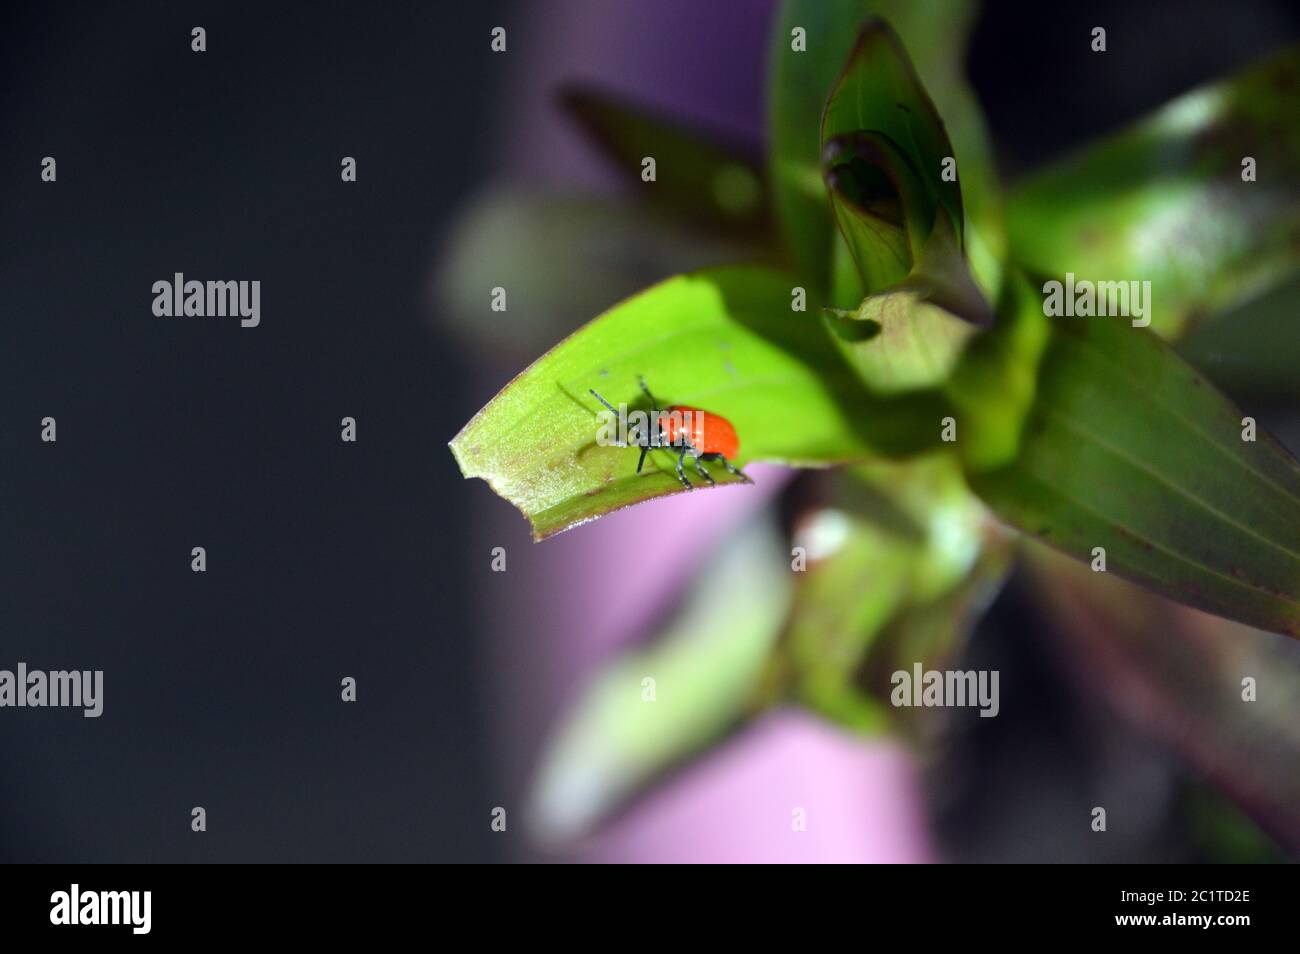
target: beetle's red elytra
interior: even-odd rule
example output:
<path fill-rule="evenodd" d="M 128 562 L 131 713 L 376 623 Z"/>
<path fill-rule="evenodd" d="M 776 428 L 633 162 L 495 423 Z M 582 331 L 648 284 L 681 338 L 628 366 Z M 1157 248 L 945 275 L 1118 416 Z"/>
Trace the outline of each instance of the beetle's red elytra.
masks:
<path fill-rule="evenodd" d="M 638 378 L 640 387 L 650 401 L 652 427 L 635 430 L 635 440 L 629 446 L 640 446 L 641 452 L 636 471 L 640 475 L 647 453 L 654 448 L 677 451 L 676 474 L 685 489 L 694 489 L 684 470 L 685 458 L 690 457 L 699 476 L 711 486 L 717 483 L 703 465 L 704 461 L 719 461 L 728 471 L 748 483 L 753 482 L 731 462 L 739 452 L 739 438 L 731 422 L 718 414 L 686 405 L 673 405 L 661 410 L 642 377 Z M 618 410 L 593 389 L 589 389 L 591 394 L 618 419 L 623 420 Z"/>

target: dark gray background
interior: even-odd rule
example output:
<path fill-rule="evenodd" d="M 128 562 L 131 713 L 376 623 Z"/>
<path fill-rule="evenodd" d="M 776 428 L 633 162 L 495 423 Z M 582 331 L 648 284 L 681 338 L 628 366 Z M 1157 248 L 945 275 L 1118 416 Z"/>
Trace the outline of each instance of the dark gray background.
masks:
<path fill-rule="evenodd" d="M 0 860 L 431 860 L 491 856 L 473 612 L 464 599 L 460 480 L 445 444 L 456 430 L 462 371 L 430 327 L 424 292 L 438 226 L 483 173 L 484 112 L 495 100 L 488 37 L 496 4 L 212 4 L 6 4 L 0 38 L 3 101 L 0 426 L 4 501 L 0 511 L 0 667 L 105 669 L 105 714 L 95 721 L 70 710 L 0 709 Z M 179 270 L 196 279 L 260 279 L 262 325 L 242 330 L 235 319 L 153 318 L 151 284 Z M 39 443 L 39 420 L 57 417 L 58 444 Z M 340 182 L 341 156 L 358 157 L 358 182 Z M 190 833 L 190 808 L 207 807 L 208 833 Z M 341 443 L 339 419 L 358 419 L 359 443 Z M 58 183 L 38 180 L 43 155 L 57 157 Z M 358 703 L 340 702 L 342 676 L 358 678 Z M 190 572 L 192 546 L 207 547 L 208 573 Z M 190 28 L 207 28 L 207 53 L 190 51 Z"/>

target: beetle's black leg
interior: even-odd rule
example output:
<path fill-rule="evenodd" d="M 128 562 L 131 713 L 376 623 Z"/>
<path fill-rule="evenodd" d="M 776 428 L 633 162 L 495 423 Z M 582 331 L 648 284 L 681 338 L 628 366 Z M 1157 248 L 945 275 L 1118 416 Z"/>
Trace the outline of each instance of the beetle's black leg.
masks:
<path fill-rule="evenodd" d="M 710 458 L 718 461 L 732 474 L 741 478 L 744 482 L 752 484 L 752 479 L 738 469 L 722 455 L 716 454 L 705 455 Z"/>
<path fill-rule="evenodd" d="M 702 457 L 695 457 L 694 460 L 696 472 L 711 486 L 715 486 L 716 482 L 704 467 L 702 461 Z"/>
<path fill-rule="evenodd" d="M 684 474 L 684 460 L 686 452 L 686 448 L 684 445 L 679 452 L 676 468 L 678 478 L 686 489 L 693 489 L 693 486 Z"/>
<path fill-rule="evenodd" d="M 642 471 L 643 464 L 649 449 L 647 446 L 642 446 L 640 455 L 636 471 L 639 475 Z"/>

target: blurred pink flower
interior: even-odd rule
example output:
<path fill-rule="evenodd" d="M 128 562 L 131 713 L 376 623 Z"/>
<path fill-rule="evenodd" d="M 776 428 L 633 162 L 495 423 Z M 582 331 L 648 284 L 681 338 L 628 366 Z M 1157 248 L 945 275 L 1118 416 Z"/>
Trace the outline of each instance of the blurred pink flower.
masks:
<path fill-rule="evenodd" d="M 768 714 L 736 738 L 663 785 L 581 851 L 582 860 L 601 862 L 684 863 L 913 863 L 933 860 L 913 760 L 898 744 L 888 740 L 863 740 L 800 710 L 782 710 Z M 805 830 L 795 830 L 800 817 Z"/>

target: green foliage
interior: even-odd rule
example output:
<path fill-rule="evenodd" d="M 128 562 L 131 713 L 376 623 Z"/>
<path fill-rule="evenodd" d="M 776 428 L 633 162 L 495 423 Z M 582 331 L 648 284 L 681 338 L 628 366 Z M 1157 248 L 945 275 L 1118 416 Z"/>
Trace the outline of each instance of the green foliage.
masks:
<path fill-rule="evenodd" d="M 929 233 L 939 209 L 945 210 L 960 242 L 964 220 L 960 186 L 956 179 L 940 176 L 943 164 L 955 154 L 934 106 L 916 74 L 896 34 L 882 20 L 868 21 L 861 31 L 844 70 L 831 89 L 822 113 L 820 136 L 824 164 L 827 145 L 845 136 L 867 136 L 874 149 L 863 156 L 868 164 L 878 166 L 889 178 L 881 184 L 891 188 L 893 200 L 902 202 L 909 236 L 915 250 Z M 884 285 L 867 286 L 868 293 L 878 290 Z"/>
<path fill-rule="evenodd" d="M 1106 569 L 1185 603 L 1277 632 L 1300 636 L 1300 466 L 1271 439 L 1243 440 L 1243 415 L 1152 334 L 1113 317 L 1054 320 L 1032 410 L 1016 456 L 1007 466 L 973 475 L 973 486 L 1000 516 L 1029 533 L 1080 558 L 1091 561 L 1094 546 L 1106 549 Z"/>
<path fill-rule="evenodd" d="M 784 5 L 773 34 L 767 165 L 761 168 L 740 147 L 590 92 L 570 93 L 568 106 L 659 217 L 619 210 L 631 243 L 659 241 L 655 262 L 683 255 L 705 264 L 741 248 L 759 265 L 687 270 L 613 306 L 534 362 L 469 422 L 450 445 L 466 477 L 482 477 L 526 515 L 539 539 L 623 507 L 680 491 L 671 454 L 656 450 L 639 476 L 635 449 L 597 445 L 597 389 L 611 402 L 647 410 L 636 381 L 642 374 L 662 404 L 690 404 L 727 417 L 740 435 L 739 465 L 758 460 L 815 468 L 848 463 L 823 499 L 797 521 L 793 542 L 811 553 L 806 574 L 786 573 L 780 544 L 767 528 L 737 536 L 652 647 L 615 661 L 561 730 L 539 777 L 536 817 L 554 835 L 582 832 L 659 773 L 717 738 L 755 707 L 793 700 L 861 731 L 911 731 L 908 719 L 886 704 L 890 672 L 921 659 L 932 667 L 951 655 L 1006 576 L 1011 526 L 1089 564 L 1103 547 L 1106 572 L 1195 607 L 1276 632 L 1300 636 L 1300 466 L 1257 425 L 1256 441 L 1243 439 L 1243 413 L 1162 341 L 1231 306 L 1237 310 L 1187 340 L 1184 354 L 1211 376 L 1249 392 L 1295 397 L 1290 294 L 1250 299 L 1295 276 L 1300 242 L 1299 139 L 1292 114 L 1300 51 L 1287 50 L 1239 76 L 1183 97 L 1152 118 L 1037 174 L 1011 193 L 1009 247 L 981 115 L 961 74 L 967 4 L 796 0 Z M 605 302 L 629 284 L 617 261 L 583 255 L 581 278 L 564 262 L 565 206 L 536 208 L 536 239 L 507 223 L 483 246 L 538 265 L 525 287 L 550 315 L 567 314 L 551 274 Z M 1150 330 L 1116 318 L 1047 318 L 1039 283 L 1069 273 L 1088 281 L 1151 280 Z M 642 702 L 640 680 L 650 668 L 673 685 L 672 702 Z M 698 247 L 663 238 L 689 228 L 710 237 Z M 598 233 L 600 219 L 586 206 L 576 236 Z M 656 182 L 639 181 L 642 155 L 657 157 Z M 1257 182 L 1242 180 L 1242 156 L 1256 159 Z M 796 26 L 807 51 L 791 48 Z M 736 480 L 712 466 L 718 484 Z"/>
<path fill-rule="evenodd" d="M 1199 319 L 1250 298 L 1294 274 L 1300 264 L 1300 127 L 1295 120 L 1297 91 L 1300 87 L 1300 47 L 1289 47 L 1239 75 L 1180 97 L 1146 120 L 1037 173 L 1012 192 L 1008 213 L 1013 258 L 1023 267 L 1050 278 L 1073 272 L 1078 280 L 1149 279 L 1158 305 L 1151 327 L 1166 337 L 1176 338 Z M 1254 159 L 1254 181 L 1243 181 L 1245 158 Z"/>
<path fill-rule="evenodd" d="M 536 361 L 468 424 L 451 445 L 465 475 L 482 477 L 526 514 L 539 538 L 634 503 L 681 491 L 669 452 L 654 452 L 646 474 L 635 474 L 636 451 L 597 445 L 595 387 L 613 402 L 638 406 L 637 378 L 643 374 L 664 403 L 692 404 L 729 418 L 742 438 L 738 464 L 759 460 L 815 467 L 943 450 L 961 461 L 972 487 L 1007 521 L 1085 559 L 1101 545 L 1113 570 L 1190 604 L 1295 635 L 1300 572 L 1300 483 L 1294 462 L 1270 440 L 1242 441 L 1240 413 L 1149 333 L 1112 319 L 1046 319 L 1038 290 L 1017 269 L 1050 275 L 1073 269 L 1080 278 L 1157 274 L 1152 326 L 1173 335 L 1191 312 L 1232 301 L 1293 264 L 1298 220 L 1293 181 L 1296 135 L 1286 124 L 1284 92 L 1296 75 L 1297 52 L 1291 50 L 1238 79 L 1186 97 L 1148 122 L 1041 176 L 1015 193 L 1012 258 L 989 258 L 1001 242 L 995 189 L 990 186 L 978 114 L 945 128 L 936 104 L 963 101 L 958 49 L 964 16 L 941 28 L 887 3 L 921 55 L 915 68 L 897 34 L 857 3 L 789 3 L 773 37 L 771 196 L 733 209 L 758 232 L 770 202 L 799 272 L 756 267 L 713 269 L 672 278 L 617 305 Z M 763 174 L 728 149 L 592 94 L 572 94 L 568 104 L 629 172 L 640 154 L 659 153 L 664 207 L 684 221 L 702 210 L 715 225 L 726 220 L 716 183 L 734 166 L 758 183 Z M 1143 256 L 1142 231 L 1167 227 L 1171 215 L 1196 233 L 1225 221 L 1242 240 L 1193 247 Z M 1267 158 L 1266 182 L 1246 183 L 1226 174 L 1229 132 Z M 790 48 L 794 24 L 806 30 L 807 55 Z M 1114 248 L 1091 237 L 1115 229 L 1129 237 Z M 940 446 L 944 421 L 958 428 L 955 444 Z M 802 297 L 822 321 L 809 321 L 795 303 Z M 1211 263 L 1211 276 L 1194 275 L 1194 262 Z M 960 181 L 943 174 L 955 154 Z M 938 94 L 927 94 L 924 77 L 935 77 Z M 852 308 L 822 308 L 847 297 Z M 719 485 L 735 480 L 715 467 Z"/>
<path fill-rule="evenodd" d="M 793 543 L 809 550 L 808 572 L 793 575 L 766 520 L 734 538 L 654 643 L 612 663 L 563 726 L 542 766 L 534 809 L 544 833 L 565 838 L 587 829 L 659 773 L 715 741 L 756 707 L 794 701 L 862 732 L 912 732 L 912 720 L 886 704 L 890 673 L 920 660 L 932 668 L 953 654 L 1008 572 L 1012 527 L 1088 564 L 1103 547 L 1107 572 L 1189 605 L 1275 632 L 1300 636 L 1300 466 L 1258 426 L 1256 441 L 1243 440 L 1243 415 L 1193 365 L 1240 393 L 1295 399 L 1294 299 L 1300 244 L 1300 134 L 1293 118 L 1300 49 L 1285 50 L 1240 75 L 1182 97 L 1150 119 L 1037 173 L 1011 192 L 1006 231 L 982 115 L 963 75 L 963 50 L 973 11 L 963 0 L 788 0 L 777 17 L 771 41 L 767 164 L 759 166 L 742 146 L 589 91 L 568 94 L 568 108 L 626 177 L 641 205 L 529 199 L 514 212 L 476 220 L 474 258 L 508 257 L 528 301 L 557 324 L 605 306 L 633 281 L 624 258 L 684 271 L 609 308 L 520 373 L 451 442 L 464 475 L 484 478 L 529 519 L 539 539 L 629 505 L 681 491 L 671 454 L 656 450 L 638 476 L 636 450 L 597 445 L 597 389 L 611 402 L 647 410 L 636 381 L 643 374 L 661 403 L 694 405 L 729 418 L 740 436 L 739 464 L 762 460 L 815 469 L 845 463 L 818 504 L 796 520 Z M 1040 283 L 1069 273 L 1081 281 L 1151 281 L 1150 330 L 1116 318 L 1047 318 Z M 1180 657 L 1181 627 L 1118 617 L 1110 604 L 1083 614 L 1160 665 Z M 476 302 L 487 272 L 462 258 L 454 268 L 458 300 Z M 1196 682 L 1198 666 L 1185 664 L 1183 682 L 1152 683 L 1163 705 Z M 1096 601 L 1084 584 L 1102 577 L 1077 564 L 1071 586 L 1044 589 Z M 674 694 L 644 703 L 640 679 L 652 669 Z M 1222 312 L 1225 317 L 1186 339 L 1183 359 L 1163 342 Z M 657 157 L 656 182 L 639 179 L 644 155 Z M 1256 181 L 1242 180 L 1243 156 L 1256 160 Z M 699 268 L 745 257 L 753 266 Z M 719 485 L 736 480 L 713 466 Z"/>
<path fill-rule="evenodd" d="M 1000 207 L 981 111 L 964 78 L 964 46 L 977 6 L 968 0 L 793 0 L 783 4 L 773 29 L 770 51 L 770 80 L 768 100 L 769 144 L 768 160 L 776 214 L 795 267 L 811 288 L 830 289 L 835 236 L 823 188 L 820 148 L 821 117 L 829 92 L 848 60 L 865 22 L 877 16 L 893 27 L 911 55 L 915 71 L 946 123 L 966 190 L 966 217 L 979 235 L 966 237 L 970 255 L 980 263 L 976 273 L 991 278 L 984 291 L 995 289 L 1004 245 Z M 792 30 L 805 30 L 806 52 L 792 50 Z"/>

